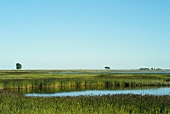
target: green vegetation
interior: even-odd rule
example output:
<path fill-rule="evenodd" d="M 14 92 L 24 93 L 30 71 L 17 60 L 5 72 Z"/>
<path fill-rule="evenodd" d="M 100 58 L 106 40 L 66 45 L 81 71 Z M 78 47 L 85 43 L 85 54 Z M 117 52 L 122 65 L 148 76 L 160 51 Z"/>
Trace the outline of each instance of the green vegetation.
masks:
<path fill-rule="evenodd" d="M 123 73 L 113 74 L 111 70 L 91 71 L 85 70 L 69 71 L 65 70 L 57 71 L 43 70 L 37 71 L 39 70 L 27 71 L 22 70 L 16 71 L 17 70 L 13 70 L 9 71 L 0 71 L 0 87 L 1 89 L 6 88 L 19 88 L 17 89 L 24 88 L 36 88 L 53 87 L 57 87 L 74 86 L 79 87 L 84 86 L 88 87 L 89 86 L 102 86 L 107 87 L 111 86 L 118 87 L 127 87 L 148 86 L 170 86 L 170 74 L 125 74 Z"/>
<path fill-rule="evenodd" d="M 116 72 L 118 71 L 106 70 L 98 70 L 94 71 L 88 70 L 73 70 L 75 71 L 67 70 L 29 70 L 13 70 L 9 71 L 0 71 L 0 113 L 5 114 L 170 114 L 170 96 L 166 96 L 136 95 L 128 94 L 130 95 L 115 95 L 93 96 L 89 96 L 67 97 L 27 97 L 23 96 L 24 91 L 28 91 L 44 89 L 50 92 L 50 89 L 54 89 L 59 91 L 64 89 L 64 92 L 68 88 L 72 90 L 77 90 L 77 88 L 83 90 L 88 88 L 101 89 L 105 87 L 113 88 L 122 87 L 122 88 L 127 87 L 140 87 L 151 86 L 155 87 L 160 86 L 170 86 L 170 74 L 145 74 L 145 71 L 141 74 L 120 73 L 114 74 L 111 72 Z M 22 94 L 15 94 L 19 92 L 14 91 L 22 90 L 21 92 Z M 123 72 L 131 72 L 129 71 L 120 71 Z M 13 89 L 9 91 L 6 89 Z M 132 72 L 138 72 L 137 70 Z"/>
<path fill-rule="evenodd" d="M 170 96 L 157 96 L 143 95 L 145 96 L 137 95 L 115 95 L 95 96 L 90 96 L 68 97 L 48 97 L 44 98 L 40 97 L 26 97 L 19 95 L 7 92 L 8 91 L 1 91 L 0 98 L 0 113 L 3 114 L 169 114 L 170 112 Z"/>
<path fill-rule="evenodd" d="M 23 66 L 19 63 L 16 64 L 16 69 L 21 69 L 22 67 Z"/>

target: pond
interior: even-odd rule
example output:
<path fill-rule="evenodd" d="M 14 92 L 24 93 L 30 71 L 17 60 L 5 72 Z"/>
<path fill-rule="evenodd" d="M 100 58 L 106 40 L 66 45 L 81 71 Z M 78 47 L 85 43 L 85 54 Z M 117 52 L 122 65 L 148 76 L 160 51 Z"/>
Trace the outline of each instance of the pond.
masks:
<path fill-rule="evenodd" d="M 91 90 L 75 91 L 76 90 L 72 91 L 66 91 L 58 92 L 50 93 L 46 93 L 41 91 L 41 93 L 35 93 L 37 92 L 29 93 L 24 94 L 24 96 L 33 97 L 56 97 L 73 96 L 87 96 L 106 95 L 111 94 L 109 95 L 122 94 L 132 94 L 149 95 L 170 95 L 170 87 L 160 87 L 158 88 L 144 88 L 132 89 L 128 88 L 124 89 L 108 90 L 107 89 L 103 90 Z"/>
<path fill-rule="evenodd" d="M 52 72 L 47 72 L 44 74 L 109 74 L 107 73 L 112 74 L 170 74 L 170 70 L 116 70 L 118 71 L 110 70 L 103 70 L 99 71 L 101 70 L 93 71 L 94 70 L 84 71 L 83 70 L 81 71 L 82 70 L 78 71 L 79 70 L 75 71 L 74 70 L 72 71 L 62 71 L 54 72 L 56 71 Z"/>

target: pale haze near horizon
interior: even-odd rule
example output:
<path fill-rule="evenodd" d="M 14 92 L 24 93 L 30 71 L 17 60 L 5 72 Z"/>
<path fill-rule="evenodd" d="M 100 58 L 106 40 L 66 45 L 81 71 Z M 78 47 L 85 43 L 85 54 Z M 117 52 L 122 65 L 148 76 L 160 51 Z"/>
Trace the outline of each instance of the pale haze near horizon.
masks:
<path fill-rule="evenodd" d="M 109 66 L 113 69 L 137 69 L 141 67 L 170 69 L 170 55 L 169 51 L 170 47 L 170 41 L 170 0 L 91 0 L 86 0 L 82 1 L 76 0 L 49 0 L 51 1 L 43 0 L 1 0 L 0 3 L 0 69 L 15 69 L 15 64 L 18 62 L 22 64 L 24 69 L 102 69 L 106 66 Z"/>

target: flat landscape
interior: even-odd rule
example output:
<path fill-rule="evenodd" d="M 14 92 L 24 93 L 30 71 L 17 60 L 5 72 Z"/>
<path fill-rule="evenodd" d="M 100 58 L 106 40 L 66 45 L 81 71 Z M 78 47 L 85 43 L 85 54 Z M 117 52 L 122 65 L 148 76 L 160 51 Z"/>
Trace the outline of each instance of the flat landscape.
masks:
<path fill-rule="evenodd" d="M 61 87 L 64 92 L 69 92 L 74 91 L 74 92 L 90 90 L 116 90 L 130 88 L 136 89 L 145 88 L 154 88 L 163 87 L 170 88 L 170 75 L 169 70 L 148 71 L 134 70 L 0 70 L 0 96 L 1 100 L 0 107 L 0 113 L 4 113 L 13 114 L 11 113 L 19 114 L 32 113 L 36 114 L 40 113 L 49 114 L 57 113 L 68 114 L 80 114 L 99 113 L 104 114 L 102 113 L 130 114 L 138 114 L 145 113 L 166 114 L 170 113 L 170 95 L 161 95 L 123 94 L 118 94 L 110 95 L 112 94 L 100 95 L 91 95 L 69 96 L 58 96 L 54 97 L 50 96 L 46 97 L 41 96 L 37 97 L 33 96 L 25 96 L 24 94 L 33 90 L 38 90 L 38 93 L 44 93 L 40 90 L 45 90 L 50 93 L 54 93 L 53 89 L 57 90 L 56 93 L 61 92 L 62 94 Z"/>
<path fill-rule="evenodd" d="M 0 114 L 170 114 L 170 55 L 169 51 L 170 47 L 170 0 L 0 0 Z"/>

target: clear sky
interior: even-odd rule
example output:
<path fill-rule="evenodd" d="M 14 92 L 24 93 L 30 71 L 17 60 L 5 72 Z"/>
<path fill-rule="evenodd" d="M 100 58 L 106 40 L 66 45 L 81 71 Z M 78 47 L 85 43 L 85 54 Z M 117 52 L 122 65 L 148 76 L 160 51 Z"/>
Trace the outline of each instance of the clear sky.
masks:
<path fill-rule="evenodd" d="M 15 64 L 18 62 L 22 64 L 24 69 L 102 69 L 106 66 L 109 66 L 113 69 L 138 69 L 139 67 L 170 68 L 170 0 L 0 0 L 0 69 L 15 69 Z"/>

